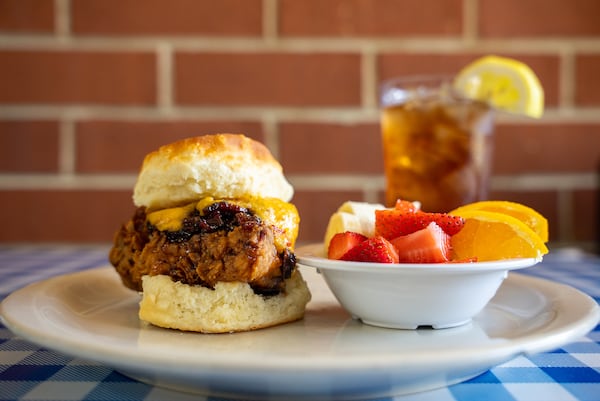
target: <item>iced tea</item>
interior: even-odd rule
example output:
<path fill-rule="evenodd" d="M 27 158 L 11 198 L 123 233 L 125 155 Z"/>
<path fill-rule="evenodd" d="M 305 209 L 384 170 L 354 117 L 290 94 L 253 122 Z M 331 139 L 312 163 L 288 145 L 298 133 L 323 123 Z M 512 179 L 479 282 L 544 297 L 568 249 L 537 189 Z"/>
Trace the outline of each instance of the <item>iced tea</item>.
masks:
<path fill-rule="evenodd" d="M 492 147 L 493 110 L 484 103 L 463 98 L 454 93 L 448 80 L 437 78 L 412 78 L 391 81 L 383 85 L 381 99 L 382 113 L 381 120 L 384 163 L 386 178 L 386 204 L 392 207 L 397 198 L 420 201 L 424 211 L 449 211 L 461 205 L 486 198 L 488 190 Z"/>

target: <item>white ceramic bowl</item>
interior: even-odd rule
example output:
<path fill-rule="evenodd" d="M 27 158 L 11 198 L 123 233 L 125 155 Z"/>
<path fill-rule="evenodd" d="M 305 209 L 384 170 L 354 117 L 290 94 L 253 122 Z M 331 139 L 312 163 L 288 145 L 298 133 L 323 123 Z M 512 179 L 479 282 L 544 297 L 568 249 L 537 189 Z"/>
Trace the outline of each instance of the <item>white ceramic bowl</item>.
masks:
<path fill-rule="evenodd" d="M 401 329 L 414 329 L 425 326 L 437 329 L 459 326 L 467 323 L 487 305 L 507 276 L 508 271 L 532 266 L 542 260 L 533 258 L 502 260 L 491 262 L 436 264 L 392 264 L 353 262 L 330 260 L 325 257 L 323 244 L 316 244 L 298 248 L 295 252 L 300 265 L 316 268 L 321 273 L 332 292 L 343 307 L 355 318 L 366 324 L 383 327 Z"/>

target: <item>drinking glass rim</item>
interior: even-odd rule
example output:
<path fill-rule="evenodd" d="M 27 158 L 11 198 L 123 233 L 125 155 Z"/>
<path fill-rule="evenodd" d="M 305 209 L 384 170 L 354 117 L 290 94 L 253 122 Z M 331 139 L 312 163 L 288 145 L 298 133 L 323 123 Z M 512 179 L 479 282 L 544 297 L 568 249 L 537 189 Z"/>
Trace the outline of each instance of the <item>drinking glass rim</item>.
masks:
<path fill-rule="evenodd" d="M 402 104 L 415 95 L 424 98 L 440 94 L 445 94 L 454 99 L 461 101 L 474 101 L 465 97 L 452 87 L 453 74 L 417 74 L 415 75 L 408 75 L 395 77 L 382 81 L 379 87 L 379 104 L 384 107 L 392 105 Z"/>

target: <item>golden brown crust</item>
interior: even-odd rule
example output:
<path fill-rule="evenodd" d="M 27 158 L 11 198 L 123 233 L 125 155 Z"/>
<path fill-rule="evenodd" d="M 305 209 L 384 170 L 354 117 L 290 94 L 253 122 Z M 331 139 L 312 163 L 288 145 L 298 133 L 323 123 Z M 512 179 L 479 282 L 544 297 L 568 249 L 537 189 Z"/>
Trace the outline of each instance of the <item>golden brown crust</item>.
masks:
<path fill-rule="evenodd" d="M 279 165 L 266 146 L 241 134 L 222 133 L 218 134 L 198 136 L 184 139 L 168 144 L 161 146 L 159 149 L 148 154 L 144 159 L 142 168 L 148 164 L 156 157 L 161 156 L 166 157 L 172 160 L 185 153 L 192 153 L 199 157 L 208 156 L 218 154 L 222 157 L 235 157 L 236 154 L 243 153 L 252 157 L 258 162 Z"/>
<path fill-rule="evenodd" d="M 142 299 L 140 303 L 139 315 L 140 319 L 160 327 L 207 333 L 223 333 L 255 330 L 286 323 L 301 319 L 304 315 L 306 304 L 311 300 L 311 294 L 299 271 L 295 271 L 292 276 L 286 280 L 286 292 L 267 297 L 255 294 L 246 283 L 234 282 L 218 282 L 214 290 L 198 286 L 192 286 L 173 281 L 168 276 L 144 276 Z"/>
<path fill-rule="evenodd" d="M 219 199 L 246 199 L 250 197 L 276 198 L 287 202 L 292 198 L 293 189 L 284 176 L 281 166 L 264 145 L 243 135 L 233 134 L 214 134 L 185 139 L 163 146 L 145 157 L 134 190 L 134 204 L 153 210 L 177 206 L 210 196 Z"/>

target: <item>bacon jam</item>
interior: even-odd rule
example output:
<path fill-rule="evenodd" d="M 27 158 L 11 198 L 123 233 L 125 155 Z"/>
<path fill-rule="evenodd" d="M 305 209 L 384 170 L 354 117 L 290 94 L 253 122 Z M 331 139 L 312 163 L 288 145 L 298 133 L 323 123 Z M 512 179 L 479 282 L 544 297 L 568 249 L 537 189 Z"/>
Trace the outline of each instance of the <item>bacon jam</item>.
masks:
<path fill-rule="evenodd" d="M 199 202 L 170 210 L 149 213 L 145 207 L 137 208 L 132 218 L 117 231 L 109 258 L 126 286 L 137 291 L 142 291 L 141 278 L 145 275 L 168 275 L 174 281 L 211 288 L 218 282 L 247 282 L 256 294 L 275 295 L 285 290 L 284 280 L 290 277 L 297 263 L 290 247 L 281 245 L 281 230 L 260 217 L 250 209 L 233 202 L 224 200 L 212 202 Z"/>

